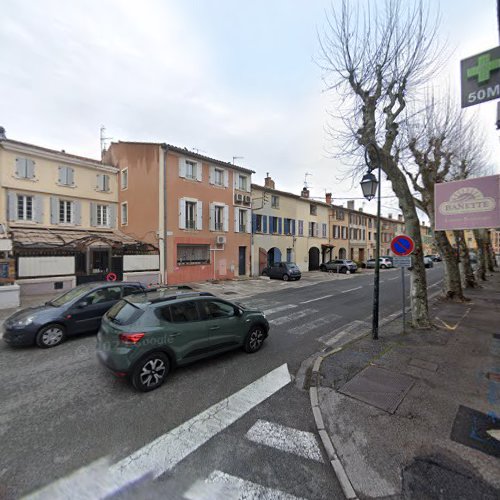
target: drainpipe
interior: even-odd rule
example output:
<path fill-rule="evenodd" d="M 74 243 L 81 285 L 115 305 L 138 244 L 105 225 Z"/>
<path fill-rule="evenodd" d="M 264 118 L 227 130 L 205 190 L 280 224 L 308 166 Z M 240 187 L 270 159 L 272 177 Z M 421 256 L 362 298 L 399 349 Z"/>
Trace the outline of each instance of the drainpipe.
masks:
<path fill-rule="evenodd" d="M 163 204 L 163 217 L 164 221 L 163 226 L 163 247 L 164 273 L 163 280 L 164 284 L 168 284 L 167 259 L 167 199 L 167 162 L 168 146 L 165 142 L 162 146 L 164 151 L 163 164 Z"/>

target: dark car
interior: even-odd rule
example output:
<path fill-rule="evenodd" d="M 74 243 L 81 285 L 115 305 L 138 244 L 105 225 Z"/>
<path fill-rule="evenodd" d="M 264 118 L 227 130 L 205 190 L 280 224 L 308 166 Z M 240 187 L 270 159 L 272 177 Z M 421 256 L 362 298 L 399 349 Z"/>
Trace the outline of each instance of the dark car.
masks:
<path fill-rule="evenodd" d="M 353 261 L 349 260 L 341 259 L 331 260 L 327 262 L 320 265 L 320 270 L 324 272 L 328 271 L 329 272 L 335 272 L 344 273 L 344 274 L 348 272 L 353 273 L 357 271 L 357 265 Z"/>
<path fill-rule="evenodd" d="M 182 365 L 240 347 L 249 353 L 258 352 L 269 332 L 269 324 L 263 312 L 218 298 L 207 292 L 198 292 L 161 290 L 151 293 L 133 295 L 120 301 L 104 315 L 97 338 L 97 355 L 99 360 L 116 375 L 129 378 L 136 389 L 144 392 L 158 388 L 164 381 L 171 368 Z"/>
<path fill-rule="evenodd" d="M 301 277 L 301 272 L 299 268 L 295 263 L 283 262 L 277 262 L 263 269 L 262 274 L 264 276 L 269 276 L 272 280 L 273 278 L 280 279 L 287 281 L 290 280 L 299 280 Z"/>
<path fill-rule="evenodd" d="M 110 283 L 94 282 L 80 285 L 64 293 L 41 306 L 23 309 L 15 313 L 5 320 L 3 338 L 6 343 L 13 346 L 37 345 L 44 348 L 53 347 L 63 342 L 67 337 L 90 331 L 98 331 L 101 319 L 105 312 L 124 296 L 144 291 L 145 289 L 140 283 L 126 282 L 116 282 Z"/>
<path fill-rule="evenodd" d="M 441 262 L 442 260 L 441 256 L 437 254 L 432 254 L 424 256 L 432 259 L 433 262 Z"/>

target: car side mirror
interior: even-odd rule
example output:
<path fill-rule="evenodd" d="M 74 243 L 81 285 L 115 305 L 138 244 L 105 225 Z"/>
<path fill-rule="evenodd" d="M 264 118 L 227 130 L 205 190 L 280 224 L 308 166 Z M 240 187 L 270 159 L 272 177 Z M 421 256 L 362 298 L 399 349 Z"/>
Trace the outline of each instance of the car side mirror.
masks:
<path fill-rule="evenodd" d="M 235 315 L 238 316 L 242 316 L 243 314 L 243 313 L 242 309 L 241 309 L 237 307 L 235 309 Z"/>
<path fill-rule="evenodd" d="M 82 309 L 88 306 L 89 304 L 89 302 L 87 301 L 83 301 L 77 304 L 77 308 Z"/>

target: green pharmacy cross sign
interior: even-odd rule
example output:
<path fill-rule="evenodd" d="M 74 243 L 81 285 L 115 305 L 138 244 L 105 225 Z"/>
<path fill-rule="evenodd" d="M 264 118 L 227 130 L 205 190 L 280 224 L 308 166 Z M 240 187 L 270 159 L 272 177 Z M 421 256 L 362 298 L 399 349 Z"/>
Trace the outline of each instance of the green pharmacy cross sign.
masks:
<path fill-rule="evenodd" d="M 491 100 L 500 98 L 500 47 L 496 47 L 487 51 L 461 61 L 462 108 L 482 103 Z"/>

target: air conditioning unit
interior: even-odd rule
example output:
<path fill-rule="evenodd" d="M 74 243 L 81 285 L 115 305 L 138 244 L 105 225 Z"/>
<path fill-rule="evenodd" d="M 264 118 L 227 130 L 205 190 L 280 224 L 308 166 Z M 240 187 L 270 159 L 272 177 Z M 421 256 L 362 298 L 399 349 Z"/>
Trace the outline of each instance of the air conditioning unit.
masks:
<path fill-rule="evenodd" d="M 218 235 L 216 238 L 216 244 L 221 245 L 226 243 L 226 236 L 222 235 Z"/>
<path fill-rule="evenodd" d="M 251 199 L 249 195 L 245 195 L 244 198 L 244 202 L 248 204 L 250 203 Z"/>
<path fill-rule="evenodd" d="M 239 193 L 235 195 L 235 198 L 236 202 L 242 202 L 243 200 L 243 195 Z"/>

